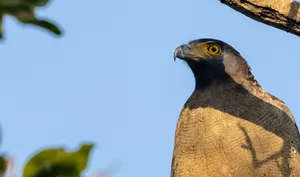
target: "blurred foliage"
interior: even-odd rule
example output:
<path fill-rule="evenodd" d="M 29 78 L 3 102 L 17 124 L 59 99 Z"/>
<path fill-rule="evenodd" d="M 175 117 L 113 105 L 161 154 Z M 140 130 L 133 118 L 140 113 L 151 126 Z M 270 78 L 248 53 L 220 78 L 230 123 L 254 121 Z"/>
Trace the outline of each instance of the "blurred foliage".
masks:
<path fill-rule="evenodd" d="M 6 172 L 8 168 L 9 160 L 6 156 L 2 155 L 1 157 L 0 155 L 0 176 L 4 176 L 4 175 Z"/>
<path fill-rule="evenodd" d="M 0 0 L 0 40 L 3 40 L 4 36 L 3 27 L 3 19 L 5 15 L 9 15 L 14 17 L 20 22 L 24 24 L 29 24 L 37 26 L 49 31 L 58 36 L 62 36 L 62 30 L 53 23 L 55 22 L 50 22 L 50 20 L 42 19 L 37 18 L 35 14 L 35 9 L 38 7 L 42 7 L 48 5 L 49 1 L 50 0 Z"/>
<path fill-rule="evenodd" d="M 67 152 L 64 148 L 60 148 L 46 149 L 39 152 L 32 157 L 27 163 L 24 168 L 23 173 L 23 177 L 80 177 L 81 173 L 87 166 L 89 155 L 91 151 L 94 146 L 93 144 L 83 144 L 77 151 Z"/>

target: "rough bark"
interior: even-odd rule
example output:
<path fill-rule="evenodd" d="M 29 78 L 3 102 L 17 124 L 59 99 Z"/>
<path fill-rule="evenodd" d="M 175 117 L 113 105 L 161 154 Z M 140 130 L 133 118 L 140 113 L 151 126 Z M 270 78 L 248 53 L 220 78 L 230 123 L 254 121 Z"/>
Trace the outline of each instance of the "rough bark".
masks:
<path fill-rule="evenodd" d="M 255 20 L 273 27 L 280 29 L 298 36 L 300 36 L 300 3 L 292 0 L 220 0 L 220 2 L 225 4 L 237 11 Z"/>

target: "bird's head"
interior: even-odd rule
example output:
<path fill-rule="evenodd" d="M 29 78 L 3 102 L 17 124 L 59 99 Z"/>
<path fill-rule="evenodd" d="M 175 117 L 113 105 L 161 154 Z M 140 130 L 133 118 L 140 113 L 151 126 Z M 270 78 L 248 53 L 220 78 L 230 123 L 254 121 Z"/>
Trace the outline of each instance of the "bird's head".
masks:
<path fill-rule="evenodd" d="M 174 53 L 174 61 L 177 58 L 184 60 L 188 62 L 191 60 L 198 61 L 204 60 L 217 61 L 223 60 L 226 55 L 239 55 L 239 52 L 237 51 L 232 47 L 228 44 L 222 41 L 214 39 L 210 39 L 206 38 L 207 39 L 200 39 L 194 40 L 190 42 L 187 44 L 177 47 Z"/>
<path fill-rule="evenodd" d="M 188 43 L 189 44 L 182 45 L 176 48 L 174 54 L 174 61 L 177 58 L 181 59 L 187 62 L 194 74 L 197 82 L 205 82 L 205 84 L 213 80 L 225 80 L 229 78 L 243 82 L 242 80 L 255 80 L 252 74 L 251 75 L 251 70 L 245 59 L 242 57 L 238 51 L 228 44 L 222 41 L 214 39 L 204 38 L 206 39 L 200 39 L 194 40 Z"/>

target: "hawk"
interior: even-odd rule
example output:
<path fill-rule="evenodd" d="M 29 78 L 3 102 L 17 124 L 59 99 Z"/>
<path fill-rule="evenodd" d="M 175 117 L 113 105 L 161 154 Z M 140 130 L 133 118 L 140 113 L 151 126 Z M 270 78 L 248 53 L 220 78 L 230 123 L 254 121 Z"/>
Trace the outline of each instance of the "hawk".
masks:
<path fill-rule="evenodd" d="M 247 62 L 238 51 L 228 44 L 219 40 L 206 38 L 194 40 L 185 45 L 178 46 L 174 53 L 174 60 L 177 58 L 184 60 L 189 66 L 195 78 L 195 89 L 182 108 L 178 121 L 176 129 L 171 172 L 171 177 L 277 177 L 300 176 L 300 145 L 299 132 L 294 118 L 289 109 L 283 101 L 264 90 L 259 84 L 251 72 L 250 67 Z"/>

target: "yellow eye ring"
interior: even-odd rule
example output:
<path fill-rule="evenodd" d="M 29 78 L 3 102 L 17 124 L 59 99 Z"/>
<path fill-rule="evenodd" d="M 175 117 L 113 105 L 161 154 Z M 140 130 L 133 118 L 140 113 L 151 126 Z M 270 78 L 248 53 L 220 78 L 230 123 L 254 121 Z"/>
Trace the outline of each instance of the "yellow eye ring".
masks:
<path fill-rule="evenodd" d="M 217 55 L 221 53 L 221 49 L 219 45 L 215 44 L 211 44 L 213 45 L 209 45 L 207 48 L 208 53 L 212 55 Z"/>

